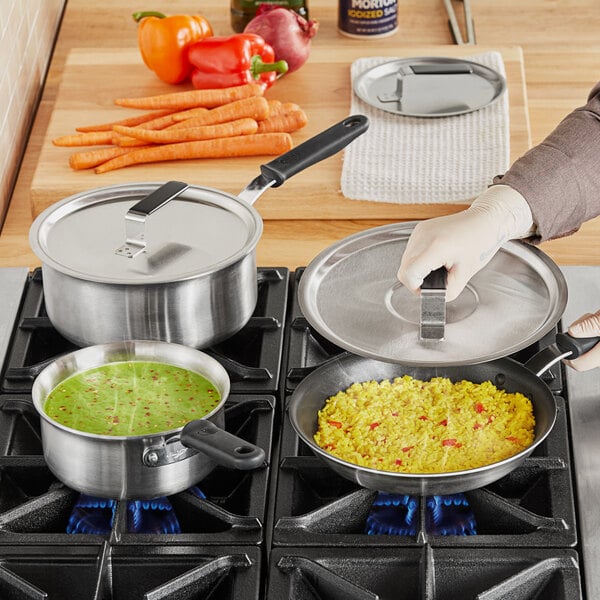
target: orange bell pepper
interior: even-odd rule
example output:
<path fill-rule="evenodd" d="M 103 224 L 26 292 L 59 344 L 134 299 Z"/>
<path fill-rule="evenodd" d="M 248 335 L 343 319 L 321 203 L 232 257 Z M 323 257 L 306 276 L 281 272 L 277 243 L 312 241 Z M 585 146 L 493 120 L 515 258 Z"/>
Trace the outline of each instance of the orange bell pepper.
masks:
<path fill-rule="evenodd" d="M 212 25 L 201 15 L 175 15 L 167 16 L 162 13 L 154 11 L 143 11 L 132 14 L 133 19 L 139 23 L 138 32 L 138 44 L 144 63 L 164 82 L 174 84 L 186 81 L 192 69 L 187 56 L 187 49 L 192 44 L 213 35 Z"/>

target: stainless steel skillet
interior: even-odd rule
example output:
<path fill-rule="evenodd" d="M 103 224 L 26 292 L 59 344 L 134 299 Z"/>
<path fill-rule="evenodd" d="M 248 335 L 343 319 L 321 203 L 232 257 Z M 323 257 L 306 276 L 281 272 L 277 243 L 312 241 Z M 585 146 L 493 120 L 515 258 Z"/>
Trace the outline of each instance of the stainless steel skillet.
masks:
<path fill-rule="evenodd" d="M 331 468 L 339 474 L 365 488 L 392 493 L 425 495 L 458 493 L 482 487 L 505 476 L 520 465 L 543 442 L 554 426 L 557 410 L 555 399 L 550 389 L 539 376 L 558 360 L 554 344 L 534 356 L 530 361 L 536 372 L 509 357 L 473 365 L 447 366 L 409 366 L 379 361 L 347 353 L 335 357 L 322 365 L 300 382 L 290 399 L 287 409 L 292 426 L 305 444 Z M 313 438 L 317 428 L 317 415 L 328 397 L 348 387 L 355 382 L 390 379 L 405 375 L 424 380 L 439 376 L 456 381 L 465 379 L 476 383 L 489 381 L 508 392 L 522 392 L 532 401 L 536 421 L 534 442 L 526 449 L 505 460 L 475 469 L 453 472 L 430 474 L 409 474 L 383 471 L 359 466 L 335 457 L 317 445 Z M 570 347 L 566 350 L 573 358 L 578 351 Z M 561 342 L 576 339 L 561 335 Z M 547 361 L 543 369 L 539 365 L 543 360 Z M 594 338 L 591 344 L 599 341 Z"/>

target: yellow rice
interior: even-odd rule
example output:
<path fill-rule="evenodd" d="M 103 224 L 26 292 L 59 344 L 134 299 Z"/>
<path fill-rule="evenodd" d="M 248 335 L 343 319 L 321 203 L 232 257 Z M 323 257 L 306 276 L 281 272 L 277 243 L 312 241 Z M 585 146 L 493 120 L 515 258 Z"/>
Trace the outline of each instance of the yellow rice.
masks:
<path fill-rule="evenodd" d="M 328 398 L 318 417 L 318 429 L 314 437 L 317 444 L 336 457 L 361 466 L 387 471 L 409 473 L 441 473 L 468 470 L 500 461 L 516 454 L 533 443 L 535 422 L 531 401 L 521 393 L 508 393 L 489 382 L 478 384 L 467 381 L 453 382 L 447 378 L 437 377 L 425 382 L 406 375 L 390 381 L 353 383 L 348 389 Z"/>

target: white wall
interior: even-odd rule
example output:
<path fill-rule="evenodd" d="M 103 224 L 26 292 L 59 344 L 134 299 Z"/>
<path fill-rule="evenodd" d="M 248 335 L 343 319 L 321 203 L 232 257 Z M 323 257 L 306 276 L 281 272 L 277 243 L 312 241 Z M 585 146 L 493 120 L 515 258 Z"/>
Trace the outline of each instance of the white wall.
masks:
<path fill-rule="evenodd" d="M 66 0 L 0 0 L 0 224 L 2 223 L 10 198 L 29 131 L 40 95 L 60 19 Z"/>

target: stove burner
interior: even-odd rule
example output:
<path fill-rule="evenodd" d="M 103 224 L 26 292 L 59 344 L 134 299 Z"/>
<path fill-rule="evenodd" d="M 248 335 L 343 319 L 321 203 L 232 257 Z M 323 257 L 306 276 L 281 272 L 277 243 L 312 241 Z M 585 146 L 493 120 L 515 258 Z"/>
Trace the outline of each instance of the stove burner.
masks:
<path fill-rule="evenodd" d="M 135 500 L 127 501 L 127 528 L 129 533 L 164 534 L 181 534 L 181 528 L 170 501 L 165 497 L 160 497 L 152 500 Z M 112 529 L 118 502 L 117 500 L 102 498 L 81 494 L 74 506 L 67 525 L 67 533 L 72 534 L 105 535 L 110 533 Z M 199 488 L 195 486 L 187 490 L 200 498 L 205 499 L 205 495 Z"/>
<path fill-rule="evenodd" d="M 365 532 L 370 535 L 391 535 L 416 536 L 419 528 L 419 504 L 417 497 L 409 495 L 399 495 L 380 492 L 374 501 L 370 513 L 367 518 Z M 425 531 L 432 535 L 476 535 L 476 522 L 465 494 L 455 494 L 440 496 L 425 496 Z"/>

